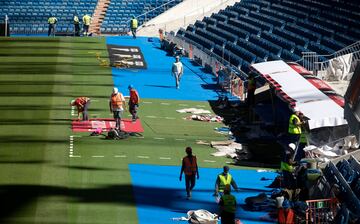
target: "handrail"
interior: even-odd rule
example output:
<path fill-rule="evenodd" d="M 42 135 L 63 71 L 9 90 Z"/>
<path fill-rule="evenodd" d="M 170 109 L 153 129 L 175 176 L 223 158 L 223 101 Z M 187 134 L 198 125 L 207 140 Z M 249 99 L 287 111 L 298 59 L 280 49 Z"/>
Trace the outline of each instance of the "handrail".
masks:
<path fill-rule="evenodd" d="M 230 0 L 222 0 L 218 1 L 214 1 L 214 2 L 209 5 L 204 6 L 200 6 L 197 8 L 191 11 L 186 13 L 184 16 L 166 22 L 154 24 L 147 24 L 145 27 L 143 23 L 142 27 L 139 30 L 142 28 L 146 27 L 155 26 L 161 26 L 165 25 L 165 29 L 167 24 L 172 21 L 178 21 L 182 20 L 184 21 L 183 24 L 185 27 L 186 23 L 186 18 L 195 15 L 191 15 L 195 12 L 202 10 L 202 16 L 205 16 L 205 8 L 211 7 L 206 13 L 215 9 L 216 8 L 221 6 L 225 4 L 229 1 L 232 1 Z M 214 3 L 215 2 L 215 5 Z M 221 3 L 218 3 L 219 2 Z"/>
<path fill-rule="evenodd" d="M 346 47 L 331 54 L 327 55 L 322 55 L 318 54 L 315 52 L 302 52 L 302 59 L 298 60 L 303 62 L 303 66 L 309 70 L 313 70 L 313 73 L 316 75 L 318 71 L 320 71 L 325 70 L 329 63 L 333 58 L 335 58 L 343 56 L 347 54 L 354 54 L 353 59 L 360 59 L 360 41 L 356 41 L 356 42 Z M 321 57 L 323 57 L 327 59 L 326 61 L 321 61 L 317 60 Z M 307 64 L 305 66 L 305 63 L 309 63 Z"/>
<path fill-rule="evenodd" d="M 163 4 L 148 11 L 144 13 L 134 17 L 136 18 L 136 19 L 146 15 L 149 14 L 149 13 L 154 11 L 167 5 L 173 2 L 178 1 L 176 0 L 172 0 L 168 1 L 169 2 Z M 130 23 L 131 19 L 130 19 L 125 22 L 124 23 L 126 24 Z"/>

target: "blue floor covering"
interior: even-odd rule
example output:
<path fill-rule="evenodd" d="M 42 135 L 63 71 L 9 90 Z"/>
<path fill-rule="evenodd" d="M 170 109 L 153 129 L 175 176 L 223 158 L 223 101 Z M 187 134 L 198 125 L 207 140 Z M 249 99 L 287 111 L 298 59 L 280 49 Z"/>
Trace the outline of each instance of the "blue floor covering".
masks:
<path fill-rule="evenodd" d="M 138 90 L 141 98 L 148 98 L 174 100 L 185 100 L 204 101 L 217 99 L 220 90 L 216 88 L 216 81 L 213 75 L 204 72 L 201 66 L 193 65 L 191 61 L 187 58 L 182 58 L 181 60 L 184 65 L 184 74 L 181 81 L 179 90 L 175 88 L 175 80 L 171 74 L 171 68 L 174 61 L 174 57 L 168 56 L 165 51 L 159 49 L 160 45 L 159 40 L 153 38 L 151 43 L 148 38 L 142 37 L 138 37 L 137 39 L 127 36 L 120 37 L 107 37 L 107 44 L 114 44 L 122 46 L 135 46 L 140 47 L 147 64 L 147 69 L 143 70 L 139 69 L 112 69 L 114 85 L 122 92 L 126 95 L 128 92 L 127 87 L 130 83 Z"/>
<path fill-rule="evenodd" d="M 213 196 L 215 179 L 222 169 L 208 168 L 199 168 L 200 178 L 196 183 L 191 200 L 186 200 L 186 196 L 184 179 L 179 183 L 180 166 L 162 166 L 135 164 L 130 164 L 129 166 L 137 209 L 139 224 L 150 224 L 185 223 L 183 222 L 173 221 L 172 218 L 186 216 L 186 212 L 190 210 L 205 209 L 214 213 L 218 212 L 218 207 Z M 245 197 L 254 196 L 264 191 L 268 191 L 270 189 L 263 187 L 271 183 L 271 180 L 263 181 L 259 180 L 263 177 L 271 179 L 275 178 L 276 174 L 272 172 L 258 172 L 255 170 L 231 170 L 231 172 L 241 190 L 238 192 L 233 192 L 237 199 L 238 204 L 244 204 Z M 246 224 L 250 224 L 265 223 L 259 219 L 267 213 L 263 212 L 252 212 L 243 210 L 239 205 L 235 216 Z"/>

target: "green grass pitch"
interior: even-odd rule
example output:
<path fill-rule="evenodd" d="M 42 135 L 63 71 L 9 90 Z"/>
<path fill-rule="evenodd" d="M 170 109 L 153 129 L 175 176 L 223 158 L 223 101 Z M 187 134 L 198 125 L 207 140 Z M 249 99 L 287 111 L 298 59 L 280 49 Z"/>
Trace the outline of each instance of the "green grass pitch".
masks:
<path fill-rule="evenodd" d="M 198 158 L 200 167 L 222 167 L 230 159 L 213 157 L 209 154 L 215 151 L 209 147 L 195 144 L 196 140 L 226 140 L 225 136 L 215 133 L 213 129 L 222 125 L 184 120 L 184 114 L 179 114 L 174 110 L 184 108 L 178 104 L 188 104 L 191 108 L 199 104 L 210 110 L 208 102 L 173 101 L 154 99 L 141 99 L 146 103 L 142 103 L 139 114 L 144 128 L 143 138 L 131 138 L 120 141 L 105 140 L 101 137 L 90 137 L 88 133 L 72 133 L 70 127 L 72 116 L 69 104 L 72 99 L 79 96 L 87 96 L 93 99 L 89 113 L 91 117 L 111 117 L 108 110 L 108 99 L 113 86 L 110 67 L 101 67 L 95 56 L 98 52 L 102 58 L 107 58 L 105 39 L 101 38 L 0 38 L 0 196 L 1 200 L 0 223 L 65 223 L 78 224 L 137 223 L 136 207 L 132 193 L 130 174 L 128 170 L 128 163 L 136 163 L 166 165 L 179 165 L 186 146 L 192 146 Z M 70 136 L 73 136 L 73 155 L 79 157 L 70 157 Z M 204 162 L 210 160 L 215 162 Z"/>

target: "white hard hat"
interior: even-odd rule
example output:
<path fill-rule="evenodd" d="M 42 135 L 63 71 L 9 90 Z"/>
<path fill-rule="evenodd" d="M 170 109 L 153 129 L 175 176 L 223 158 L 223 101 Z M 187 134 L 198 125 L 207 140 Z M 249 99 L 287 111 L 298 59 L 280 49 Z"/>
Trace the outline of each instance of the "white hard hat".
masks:
<path fill-rule="evenodd" d="M 292 109 L 296 112 L 297 111 L 301 112 L 300 111 L 299 107 L 295 107 Z"/>
<path fill-rule="evenodd" d="M 289 147 L 290 148 L 293 150 L 295 150 L 296 146 L 294 143 L 291 143 L 288 145 Z"/>
<path fill-rule="evenodd" d="M 115 94 L 118 93 L 118 88 L 114 87 L 113 90 L 114 95 Z"/>

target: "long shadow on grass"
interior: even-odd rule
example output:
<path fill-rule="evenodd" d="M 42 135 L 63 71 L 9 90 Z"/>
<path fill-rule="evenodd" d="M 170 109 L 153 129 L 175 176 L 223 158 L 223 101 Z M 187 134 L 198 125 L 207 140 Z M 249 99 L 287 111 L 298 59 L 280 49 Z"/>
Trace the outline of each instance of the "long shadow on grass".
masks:
<path fill-rule="evenodd" d="M 5 220 L 11 217 L 15 217 L 17 211 L 27 206 L 31 207 L 32 204 L 35 204 L 38 198 L 54 197 L 63 197 L 69 203 L 76 205 L 76 203 L 99 204 L 105 204 L 128 205 L 135 206 L 135 199 L 137 207 L 154 207 L 154 210 L 159 209 L 184 213 L 195 208 L 201 208 L 213 212 L 217 212 L 218 207 L 216 203 L 209 201 L 209 197 L 204 200 L 197 198 L 195 194 L 201 191 L 194 191 L 195 197 L 189 201 L 184 198 L 184 189 L 163 188 L 126 185 L 106 185 L 93 188 L 72 188 L 63 186 L 25 185 L 0 185 L 0 196 L 3 207 L 0 211 L 0 222 Z M 211 198 L 212 190 L 203 190 L 202 192 L 206 194 Z M 136 194 L 136 199 L 132 196 Z M 70 204 L 64 205 L 64 207 Z"/>
<path fill-rule="evenodd" d="M 40 143 L 59 144 L 63 144 L 68 143 L 68 139 L 42 139 L 36 136 L 18 135 L 16 136 L 0 136 L 0 143 L 4 143 L 21 144 Z"/>

